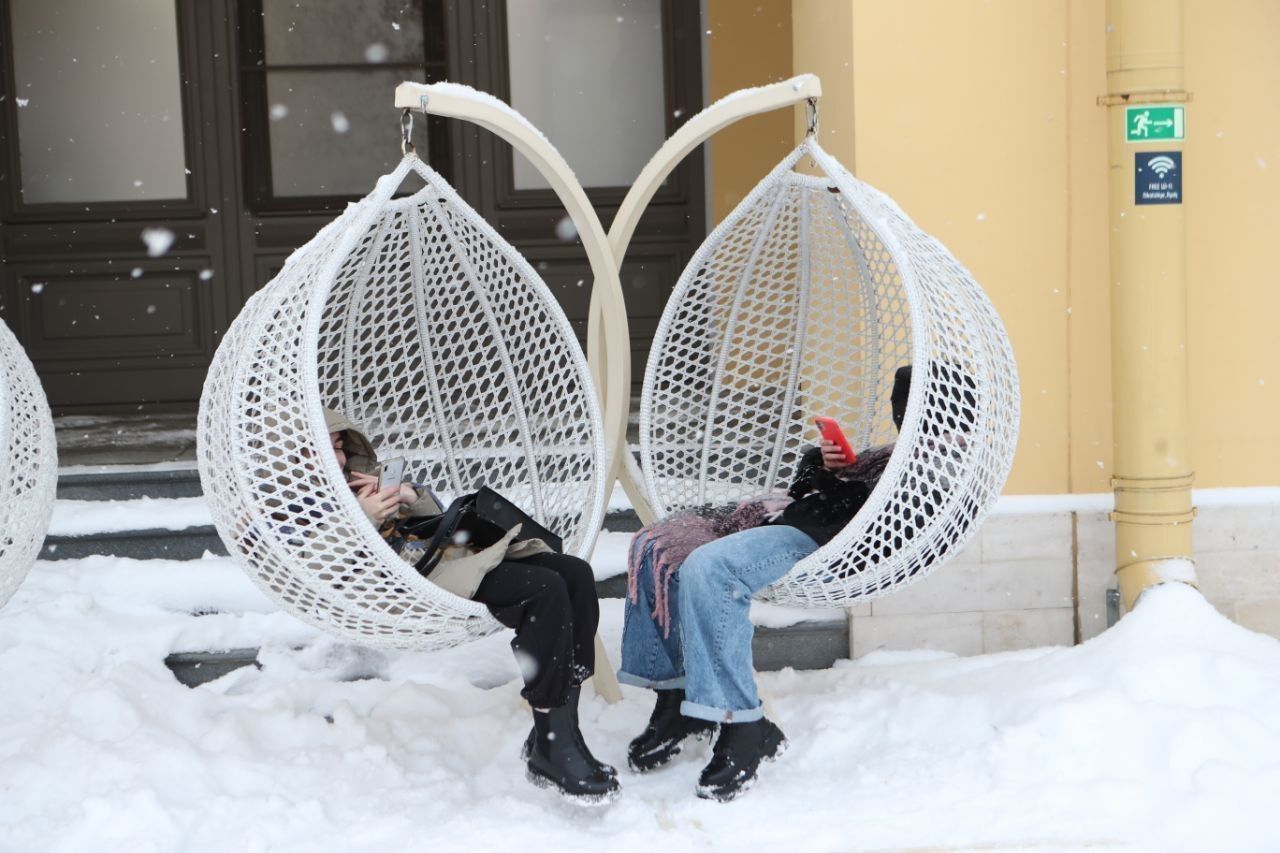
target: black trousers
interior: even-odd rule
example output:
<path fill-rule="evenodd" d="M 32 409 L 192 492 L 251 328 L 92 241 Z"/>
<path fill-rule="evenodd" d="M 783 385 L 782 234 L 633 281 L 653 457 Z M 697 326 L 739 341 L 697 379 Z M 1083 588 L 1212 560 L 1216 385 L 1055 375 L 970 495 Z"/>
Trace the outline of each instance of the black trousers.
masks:
<path fill-rule="evenodd" d="M 592 569 L 586 561 L 569 555 L 549 553 L 501 563 L 485 575 L 472 599 L 487 605 L 497 620 L 517 632 L 511 644 L 525 681 L 522 696 L 535 708 L 559 707 L 565 703 L 570 687 L 583 681 L 594 672 L 594 639 L 599 620 L 599 606 Z"/>

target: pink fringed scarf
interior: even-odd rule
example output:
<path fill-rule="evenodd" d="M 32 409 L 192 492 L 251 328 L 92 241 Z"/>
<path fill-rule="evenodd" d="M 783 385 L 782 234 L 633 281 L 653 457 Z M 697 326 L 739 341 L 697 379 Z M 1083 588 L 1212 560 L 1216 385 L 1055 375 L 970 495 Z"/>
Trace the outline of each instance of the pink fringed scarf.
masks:
<path fill-rule="evenodd" d="M 628 557 L 628 597 L 633 604 L 638 603 L 638 577 L 647 550 L 651 562 L 655 605 L 652 617 L 668 637 L 670 632 L 669 591 L 671 579 L 695 548 L 722 537 L 759 526 L 778 517 L 793 500 L 785 491 L 779 490 L 749 498 L 734 505 L 700 507 L 674 514 L 637 532 L 631 544 Z M 857 463 L 833 473 L 842 480 L 861 480 L 871 485 L 880 478 L 890 458 L 895 445 L 887 444 L 860 452 Z"/>
<path fill-rule="evenodd" d="M 628 596 L 633 604 L 638 602 L 638 580 L 641 566 L 647 549 L 651 561 L 655 604 L 652 617 L 669 637 L 670 621 L 668 592 L 671 579 L 691 553 L 699 546 L 731 534 L 759 526 L 776 517 L 793 500 L 784 491 L 753 496 L 735 505 L 715 507 L 701 507 L 678 513 L 644 528 L 635 535 L 630 547 L 628 563 Z"/>

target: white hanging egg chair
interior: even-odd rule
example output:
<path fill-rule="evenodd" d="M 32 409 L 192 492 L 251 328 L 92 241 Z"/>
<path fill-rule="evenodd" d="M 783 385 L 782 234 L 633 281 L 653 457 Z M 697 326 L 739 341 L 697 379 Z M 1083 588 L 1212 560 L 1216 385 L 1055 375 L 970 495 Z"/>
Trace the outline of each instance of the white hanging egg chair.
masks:
<path fill-rule="evenodd" d="M 431 583 L 395 554 L 363 514 L 330 448 L 322 407 L 338 410 L 363 427 L 383 459 L 401 455 L 409 461 L 405 480 L 428 484 L 445 498 L 488 485 L 506 494 L 564 539 L 566 553 L 589 556 L 601 524 L 606 499 L 604 426 L 588 366 L 564 312 L 538 274 L 435 172 L 410 152 L 394 172 L 291 256 L 279 274 L 246 304 L 217 351 L 202 395 L 198 430 L 200 475 L 220 536 L 251 577 L 286 610 L 341 637 L 369 644 L 421 649 L 443 648 L 499 629 L 484 605 L 454 596 Z M 428 91 L 447 94 L 470 109 L 495 111 L 497 102 L 464 87 L 437 85 Z M 427 186 L 407 197 L 393 197 L 411 172 Z"/>
<path fill-rule="evenodd" d="M 0 447 L 4 454 L 0 466 L 0 606 L 4 605 L 16 590 L 32 566 L 46 535 L 55 499 L 58 466 L 55 437 L 50 410 L 40 381 L 28 357 L 6 324 L 0 321 Z"/>
<path fill-rule="evenodd" d="M 814 415 L 838 418 L 855 450 L 896 442 L 886 469 L 863 507 L 841 532 L 769 588 L 764 597 L 781 603 L 805 606 L 846 606 L 880 596 L 923 577 L 960 551 L 998 498 L 1014 456 L 1019 416 L 1018 379 L 1010 342 L 995 309 L 968 271 L 937 241 L 920 230 L 890 199 L 855 178 L 809 137 L 778 165 L 706 240 L 684 271 L 663 313 L 646 367 L 640 413 L 640 461 L 647 500 L 656 518 L 698 505 L 730 503 L 790 482 L 803 449 L 815 443 Z M 913 365 L 908 405 L 900 433 L 892 422 L 890 394 L 898 367 Z M 793 167 L 805 156 L 812 157 L 819 175 L 798 174 Z"/>

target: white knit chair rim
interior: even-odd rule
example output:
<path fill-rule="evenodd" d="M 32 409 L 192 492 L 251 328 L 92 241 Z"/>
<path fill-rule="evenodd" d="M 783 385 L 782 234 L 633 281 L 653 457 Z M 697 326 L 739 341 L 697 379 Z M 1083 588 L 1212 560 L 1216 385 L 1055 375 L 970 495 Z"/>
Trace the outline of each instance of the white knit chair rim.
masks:
<path fill-rule="evenodd" d="M 974 278 L 938 241 L 921 231 L 891 199 L 854 177 L 809 137 L 774 169 L 710 235 L 687 265 L 665 308 L 646 365 L 640 413 L 640 455 L 647 496 L 659 518 L 697 505 L 729 503 L 789 483 L 803 447 L 816 443 L 813 415 L 837 416 L 856 450 L 897 441 L 887 466 L 863 508 L 838 534 L 765 591 L 764 598 L 801 606 L 846 606 L 881 596 L 923 578 L 962 550 L 997 500 L 1012 464 L 1019 421 L 1018 379 L 1011 346 L 997 312 Z M 913 364 L 911 391 L 901 432 L 895 435 L 889 400 L 895 369 Z M 793 169 L 802 157 L 811 156 L 821 175 L 802 175 Z"/>
<path fill-rule="evenodd" d="M 0 321 L 0 447 L 5 452 L 0 467 L 0 576 L 0 607 L 9 600 L 30 570 L 43 543 L 52 513 L 56 490 L 58 465 L 54 429 L 47 399 L 32 363 L 6 324 Z"/>
<path fill-rule="evenodd" d="M 589 369 L 567 318 L 539 274 L 438 174 L 411 153 L 390 174 L 292 255 L 278 275 L 246 304 L 217 351 L 202 396 L 198 430 L 200 475 L 216 526 L 229 551 L 262 589 L 283 608 L 313 625 L 356 642 L 412 649 L 444 648 L 499 629 L 483 604 L 452 595 L 422 577 L 380 538 L 345 482 L 329 441 L 322 407 L 338 409 L 363 427 L 383 458 L 406 456 L 410 479 L 434 487 L 444 500 L 486 484 L 503 492 L 564 538 L 566 553 L 589 556 L 601 526 L 606 499 L 603 425 Z M 426 185 L 409 197 L 392 197 L 410 174 Z"/>

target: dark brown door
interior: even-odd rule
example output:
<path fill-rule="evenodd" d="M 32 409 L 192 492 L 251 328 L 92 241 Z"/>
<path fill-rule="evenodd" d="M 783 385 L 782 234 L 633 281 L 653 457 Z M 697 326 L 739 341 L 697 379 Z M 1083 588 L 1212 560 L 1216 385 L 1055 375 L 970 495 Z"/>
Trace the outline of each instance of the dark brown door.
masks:
<path fill-rule="evenodd" d="M 699 21 L 696 5 L 665 0 L 578 2 L 528 0 L 519 4 L 408 0 L 44 0 L 0 0 L 0 151 L 0 311 L 32 356 L 56 411 L 193 409 L 218 338 L 248 297 L 278 271 L 285 258 L 399 159 L 398 117 L 391 105 L 393 84 L 403 79 L 460 81 L 494 93 L 533 115 L 579 172 L 606 228 L 636 171 L 657 143 L 700 107 Z M 474 127 L 433 118 L 415 134 L 419 152 L 537 266 L 583 335 L 591 275 L 582 248 L 563 227 L 560 204 L 498 139 Z M 675 277 L 705 232 L 701 159 L 695 155 L 662 189 L 638 230 L 623 275 L 638 366 Z M 571 86 L 586 45 L 611 39 L 616 47 L 581 60 L 593 86 Z M 613 90 L 625 93 L 605 116 Z"/>

